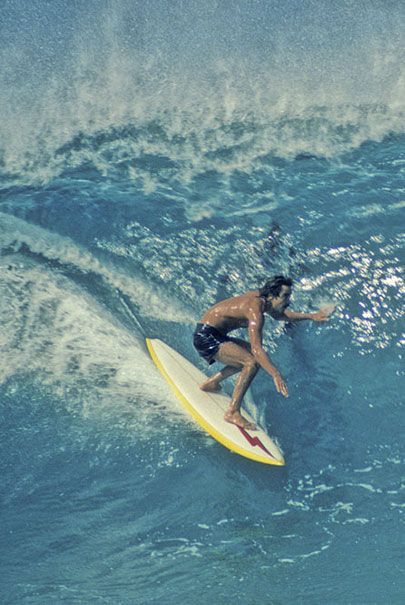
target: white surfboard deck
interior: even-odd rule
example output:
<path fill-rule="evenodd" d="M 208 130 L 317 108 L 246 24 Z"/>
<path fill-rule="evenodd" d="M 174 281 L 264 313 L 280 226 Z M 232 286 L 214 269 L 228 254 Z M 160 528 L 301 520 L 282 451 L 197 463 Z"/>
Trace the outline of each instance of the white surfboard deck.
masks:
<path fill-rule="evenodd" d="M 146 338 L 146 343 L 151 356 L 156 365 L 184 407 L 205 431 L 230 450 L 250 459 L 263 463 L 281 466 L 285 464 L 283 454 L 271 438 L 259 427 L 255 430 L 243 429 L 225 421 L 223 417 L 231 399 L 225 394 L 204 392 L 198 387 L 207 377 L 196 367 L 176 351 L 159 339 L 152 339 Z M 253 418 L 244 410 L 244 415 L 249 421 L 254 422 Z"/>

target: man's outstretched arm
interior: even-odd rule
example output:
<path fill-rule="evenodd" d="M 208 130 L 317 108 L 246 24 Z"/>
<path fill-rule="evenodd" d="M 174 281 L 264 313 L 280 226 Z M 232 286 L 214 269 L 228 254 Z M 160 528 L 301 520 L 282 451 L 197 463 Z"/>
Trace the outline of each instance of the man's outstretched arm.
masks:
<path fill-rule="evenodd" d="M 328 320 L 335 309 L 335 305 L 330 305 L 320 309 L 316 312 L 313 313 L 297 312 L 286 309 L 283 313 L 278 319 L 290 321 L 311 320 L 320 322 Z"/>

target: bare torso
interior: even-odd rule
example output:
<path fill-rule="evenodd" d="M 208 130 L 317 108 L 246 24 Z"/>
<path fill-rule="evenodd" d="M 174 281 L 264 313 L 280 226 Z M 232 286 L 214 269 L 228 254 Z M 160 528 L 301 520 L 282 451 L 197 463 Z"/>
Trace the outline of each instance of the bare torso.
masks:
<path fill-rule="evenodd" d="M 249 320 L 252 308 L 253 307 L 261 306 L 263 311 L 265 306 L 264 300 L 259 296 L 259 291 L 250 291 L 239 296 L 233 297 L 219 302 L 209 309 L 202 317 L 201 322 L 208 324 L 216 328 L 221 332 L 225 334 L 234 330 L 241 328 L 247 328 L 249 324 Z"/>

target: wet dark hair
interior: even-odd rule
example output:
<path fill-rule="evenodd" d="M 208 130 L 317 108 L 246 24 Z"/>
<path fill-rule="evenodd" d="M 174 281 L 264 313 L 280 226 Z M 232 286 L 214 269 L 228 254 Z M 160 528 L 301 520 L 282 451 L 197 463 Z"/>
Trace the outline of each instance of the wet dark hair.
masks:
<path fill-rule="evenodd" d="M 283 285 L 291 287 L 293 282 L 291 278 L 286 277 L 282 275 L 277 275 L 266 281 L 264 285 L 259 289 L 259 293 L 261 297 L 265 297 L 266 298 L 271 295 L 273 297 L 277 297 L 280 293 Z"/>

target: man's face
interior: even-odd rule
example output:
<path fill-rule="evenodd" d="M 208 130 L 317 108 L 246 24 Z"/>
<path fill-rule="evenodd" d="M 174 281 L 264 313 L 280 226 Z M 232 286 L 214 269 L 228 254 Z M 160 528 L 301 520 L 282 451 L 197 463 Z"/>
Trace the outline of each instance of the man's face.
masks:
<path fill-rule="evenodd" d="M 283 285 L 280 292 L 278 296 L 271 299 L 272 305 L 275 310 L 282 312 L 288 307 L 290 303 L 291 293 L 291 289 L 289 286 Z"/>

